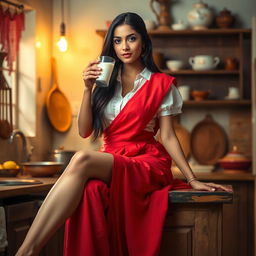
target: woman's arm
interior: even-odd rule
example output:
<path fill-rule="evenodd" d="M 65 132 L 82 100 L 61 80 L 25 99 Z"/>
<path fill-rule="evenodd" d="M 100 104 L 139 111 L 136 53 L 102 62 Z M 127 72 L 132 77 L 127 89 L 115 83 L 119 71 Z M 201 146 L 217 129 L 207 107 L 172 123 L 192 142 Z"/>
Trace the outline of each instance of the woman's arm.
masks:
<path fill-rule="evenodd" d="M 224 190 L 230 192 L 230 189 L 224 186 L 218 184 L 212 183 L 203 183 L 197 180 L 186 159 L 174 130 L 172 122 L 172 118 L 169 114 L 169 116 L 163 116 L 159 118 L 160 126 L 160 135 L 162 143 L 165 148 L 177 165 L 187 180 L 190 185 L 195 189 L 202 190 L 206 190 L 213 191 L 217 188 L 223 189 Z"/>
<path fill-rule="evenodd" d="M 97 79 L 100 74 L 102 69 L 96 66 L 100 62 L 97 60 L 89 63 L 89 64 L 85 69 L 83 72 L 84 87 L 85 86 L 82 100 L 78 116 L 78 125 L 79 135 L 84 138 L 90 136 L 93 130 L 92 127 L 92 118 L 91 99 L 92 89 L 96 79 Z"/>

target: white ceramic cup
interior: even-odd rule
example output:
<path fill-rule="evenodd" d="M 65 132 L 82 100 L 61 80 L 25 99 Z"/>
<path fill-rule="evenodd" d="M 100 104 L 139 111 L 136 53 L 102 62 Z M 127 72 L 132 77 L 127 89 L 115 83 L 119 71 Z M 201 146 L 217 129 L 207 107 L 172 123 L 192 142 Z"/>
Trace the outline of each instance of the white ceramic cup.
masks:
<path fill-rule="evenodd" d="M 238 99 L 240 97 L 239 93 L 239 89 L 235 87 L 229 87 L 228 98 L 233 99 Z"/>
<path fill-rule="evenodd" d="M 107 56 L 100 56 L 99 58 L 100 62 L 98 65 L 98 67 L 102 68 L 102 70 L 100 75 L 96 80 L 96 85 L 100 87 L 108 87 L 109 83 L 112 73 L 115 63 L 115 59 L 111 57 Z"/>
<path fill-rule="evenodd" d="M 182 86 L 178 86 L 178 89 L 180 93 L 183 100 L 189 100 L 190 96 L 190 87 L 187 85 L 180 85 Z"/>

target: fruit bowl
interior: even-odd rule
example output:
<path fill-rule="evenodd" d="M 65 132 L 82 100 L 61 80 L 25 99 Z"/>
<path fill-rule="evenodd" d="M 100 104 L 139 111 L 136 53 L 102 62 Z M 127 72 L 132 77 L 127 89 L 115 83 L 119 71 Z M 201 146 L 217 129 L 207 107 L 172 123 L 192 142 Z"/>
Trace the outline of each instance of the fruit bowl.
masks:
<path fill-rule="evenodd" d="M 22 171 L 22 170 L 21 168 L 17 168 L 15 169 L 0 169 L 0 177 L 13 177 L 17 176 L 18 173 Z"/>
<path fill-rule="evenodd" d="M 58 173 L 62 168 L 64 163 L 62 162 L 50 162 L 46 161 L 44 162 L 29 162 L 21 163 L 22 167 L 23 165 L 24 172 L 32 176 L 33 177 L 43 177 L 52 176 Z"/>

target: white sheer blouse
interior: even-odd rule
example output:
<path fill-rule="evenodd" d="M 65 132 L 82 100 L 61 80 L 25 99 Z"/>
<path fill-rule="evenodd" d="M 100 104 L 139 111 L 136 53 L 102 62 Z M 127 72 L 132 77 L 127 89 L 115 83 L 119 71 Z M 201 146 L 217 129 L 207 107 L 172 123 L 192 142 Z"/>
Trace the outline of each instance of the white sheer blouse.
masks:
<path fill-rule="evenodd" d="M 150 79 L 152 73 L 146 68 L 139 74 L 138 74 L 135 80 L 133 90 L 128 93 L 123 97 L 122 96 L 121 74 L 120 70 L 117 78 L 118 84 L 114 95 L 105 108 L 104 113 L 104 118 L 105 128 L 107 128 L 119 113 L 123 109 L 126 104 L 133 96 L 142 86 L 146 81 Z M 155 125 L 156 119 L 160 116 L 172 115 L 176 115 L 182 112 L 182 107 L 183 101 L 181 96 L 177 88 L 173 84 L 170 88 L 168 92 L 164 98 L 159 108 L 158 113 L 154 117 L 148 124 L 145 130 L 154 132 L 152 131 Z"/>

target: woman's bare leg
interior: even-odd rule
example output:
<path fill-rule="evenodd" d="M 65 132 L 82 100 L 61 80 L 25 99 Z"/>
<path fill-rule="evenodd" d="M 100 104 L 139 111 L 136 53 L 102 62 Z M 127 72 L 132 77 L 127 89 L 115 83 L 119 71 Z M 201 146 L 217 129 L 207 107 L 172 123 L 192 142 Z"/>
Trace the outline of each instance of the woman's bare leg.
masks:
<path fill-rule="evenodd" d="M 74 211 L 80 202 L 86 181 L 90 178 L 100 179 L 108 183 L 111 178 L 111 173 L 113 162 L 113 156 L 110 154 L 98 152 L 82 152 L 82 151 L 75 154 L 75 155 L 71 160 L 64 172 L 50 191 L 39 210 L 35 219 L 22 245 L 15 256 L 30 255 L 37 255 L 48 240 L 65 221 Z"/>

